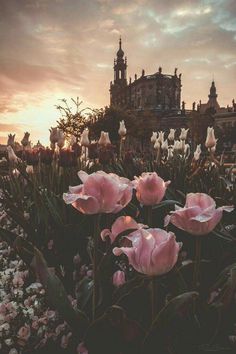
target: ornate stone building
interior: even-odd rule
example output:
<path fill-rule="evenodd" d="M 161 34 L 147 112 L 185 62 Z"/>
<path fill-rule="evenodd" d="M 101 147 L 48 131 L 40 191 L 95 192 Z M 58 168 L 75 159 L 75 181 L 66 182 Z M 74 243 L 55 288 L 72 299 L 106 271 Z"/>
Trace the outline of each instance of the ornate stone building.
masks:
<path fill-rule="evenodd" d="M 216 134 L 218 139 L 218 145 L 220 150 L 231 150 L 236 143 L 236 104 L 233 98 L 232 103 L 232 107 L 230 104 L 226 107 L 221 107 L 217 99 L 218 95 L 217 94 L 216 86 L 214 81 L 212 81 L 209 94 L 207 103 L 203 103 L 200 101 L 196 108 L 196 102 L 193 103 L 192 111 L 189 120 L 194 144 L 197 144 L 204 141 L 206 136 L 206 130 L 208 126 L 214 126 L 216 130 Z"/>
<path fill-rule="evenodd" d="M 180 111 L 181 93 L 181 74 L 177 75 L 177 70 L 176 68 L 173 75 L 163 74 L 161 66 L 156 73 L 149 75 L 145 75 L 145 71 L 143 69 L 140 78 L 136 74 L 133 83 L 130 77 L 128 84 L 127 79 L 127 57 L 124 58 L 124 52 L 122 49 L 121 37 L 119 43 L 119 48 L 117 52 L 117 56 L 114 60 L 114 81 L 110 83 L 110 105 L 123 108 L 123 109 L 136 110 L 154 110 L 160 113 L 175 112 Z M 184 109 L 184 101 L 182 104 L 182 109 Z"/>

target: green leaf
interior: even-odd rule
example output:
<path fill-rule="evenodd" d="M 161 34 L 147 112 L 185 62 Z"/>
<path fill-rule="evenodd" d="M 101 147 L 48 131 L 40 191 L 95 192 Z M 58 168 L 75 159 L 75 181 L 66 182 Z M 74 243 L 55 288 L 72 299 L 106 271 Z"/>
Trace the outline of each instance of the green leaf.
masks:
<path fill-rule="evenodd" d="M 184 323 L 189 317 L 190 315 L 194 316 L 194 306 L 195 302 L 198 297 L 198 292 L 188 292 L 180 295 L 172 299 L 158 314 L 145 338 L 143 349 L 142 353 L 155 354 L 161 354 L 165 352 L 167 347 L 171 346 L 172 338 L 178 337 L 177 333 L 183 324 L 186 325 L 186 342 L 188 342 L 188 337 L 187 333 L 189 322 Z M 185 349 L 187 350 L 187 346 Z"/>
<path fill-rule="evenodd" d="M 179 202 L 175 200 L 165 200 L 156 205 L 151 208 L 154 209 L 158 209 L 169 206 L 176 205 L 182 206 L 183 205 Z"/>
<path fill-rule="evenodd" d="M 144 335 L 144 331 L 137 322 L 132 320 L 128 318 L 124 309 L 118 306 L 113 306 L 108 308 L 104 314 L 91 324 L 86 334 L 84 342 L 89 354 L 107 353 L 108 354 L 142 354 L 140 351 L 141 347 L 141 343 L 143 339 Z"/>
<path fill-rule="evenodd" d="M 30 267 L 33 270 L 45 289 L 47 299 L 49 304 L 56 309 L 66 322 L 70 325 L 75 336 L 82 338 L 88 324 L 88 321 L 86 316 L 83 312 L 78 310 L 76 312 L 73 308 L 69 300 L 63 285 L 59 278 L 54 274 L 50 272 L 48 268 L 45 260 L 41 252 L 35 247 L 30 243 L 23 239 L 22 237 L 18 236 L 14 243 L 14 247 L 16 251 L 20 256 Z"/>

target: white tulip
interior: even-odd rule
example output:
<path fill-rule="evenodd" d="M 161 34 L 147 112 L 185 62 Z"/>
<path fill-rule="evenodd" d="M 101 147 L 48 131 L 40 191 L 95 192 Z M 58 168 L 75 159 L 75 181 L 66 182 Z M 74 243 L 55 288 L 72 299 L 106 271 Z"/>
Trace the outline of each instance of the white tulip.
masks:
<path fill-rule="evenodd" d="M 156 139 L 154 146 L 155 151 L 156 150 L 160 150 L 161 145 L 159 141 L 157 140 Z"/>
<path fill-rule="evenodd" d="M 216 146 L 217 141 L 215 137 L 214 130 L 214 128 L 212 127 L 208 127 L 207 130 L 207 135 L 205 143 L 206 148 L 210 148 L 211 149 Z"/>
<path fill-rule="evenodd" d="M 174 129 L 170 128 L 170 131 L 168 136 L 168 140 L 173 141 L 174 141 L 175 137 L 175 133 L 176 129 Z"/>
<path fill-rule="evenodd" d="M 179 138 L 181 140 L 186 140 L 187 136 L 187 135 L 189 128 L 188 129 L 182 128 L 181 127 L 181 132 Z"/>
<path fill-rule="evenodd" d="M 14 151 L 11 146 L 7 146 L 8 160 L 12 163 L 17 163 L 19 161 L 21 160 L 16 156 L 16 155 Z"/>
<path fill-rule="evenodd" d="M 201 152 L 202 152 L 201 149 L 201 144 L 199 144 L 199 146 L 198 144 L 194 153 L 194 158 L 197 162 L 199 160 Z"/>
<path fill-rule="evenodd" d="M 18 177 L 20 174 L 19 170 L 15 168 L 12 172 L 12 174 L 16 177 Z"/>
<path fill-rule="evenodd" d="M 162 143 L 161 147 L 163 151 L 167 151 L 168 149 L 168 141 L 166 140 Z"/>
<path fill-rule="evenodd" d="M 104 146 L 111 144 L 110 138 L 109 137 L 109 133 L 107 132 L 101 131 L 100 140 L 99 138 L 98 144 Z"/>
<path fill-rule="evenodd" d="M 34 172 L 33 166 L 31 165 L 27 165 L 26 170 L 27 174 L 33 174 Z"/>
<path fill-rule="evenodd" d="M 182 150 L 182 144 L 179 140 L 175 140 L 174 142 L 173 149 L 174 152 L 178 152 Z"/>
<path fill-rule="evenodd" d="M 29 143 L 29 139 L 30 133 L 26 132 L 25 131 L 23 139 L 21 141 L 22 146 L 26 147 Z"/>
<path fill-rule="evenodd" d="M 151 138 L 151 143 L 155 144 L 154 143 L 156 142 L 157 136 L 157 132 L 153 132 Z"/>
<path fill-rule="evenodd" d="M 120 128 L 119 126 L 118 134 L 122 137 L 124 137 L 126 135 L 127 131 L 127 130 L 125 126 L 124 120 L 120 121 Z"/>
<path fill-rule="evenodd" d="M 15 135 L 14 133 L 13 135 L 11 134 L 8 135 L 7 146 L 9 146 L 9 145 L 13 147 L 15 142 L 14 143 Z"/>
<path fill-rule="evenodd" d="M 54 146 L 55 148 L 55 144 L 58 140 L 58 128 L 56 127 L 52 127 L 49 129 L 50 133 L 50 141 L 53 147 Z"/>
<path fill-rule="evenodd" d="M 103 131 L 101 131 L 100 137 L 98 141 L 98 144 L 104 146 L 108 145 L 107 144 L 107 140 L 106 133 Z"/>
<path fill-rule="evenodd" d="M 58 130 L 58 137 L 57 144 L 60 149 L 63 148 L 63 147 L 65 143 L 65 135 L 63 131 L 59 129 Z"/>
<path fill-rule="evenodd" d="M 106 145 L 110 145 L 111 143 L 109 135 L 109 132 L 105 132 L 106 140 Z"/>
<path fill-rule="evenodd" d="M 81 135 L 81 140 L 80 142 L 82 146 L 88 147 L 90 144 L 89 138 L 88 137 L 89 131 L 86 127 L 86 130 L 85 128 Z"/>
<path fill-rule="evenodd" d="M 164 133 L 165 132 L 161 131 L 159 132 L 158 133 L 158 138 L 157 139 L 161 145 L 164 141 Z"/>

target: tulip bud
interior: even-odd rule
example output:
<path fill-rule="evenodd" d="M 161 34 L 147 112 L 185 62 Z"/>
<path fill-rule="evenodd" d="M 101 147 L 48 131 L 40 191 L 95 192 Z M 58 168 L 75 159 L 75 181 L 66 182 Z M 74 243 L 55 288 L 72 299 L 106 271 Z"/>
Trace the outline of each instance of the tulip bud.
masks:
<path fill-rule="evenodd" d="M 109 133 L 107 132 L 101 131 L 100 140 L 99 138 L 98 144 L 103 146 L 110 145 L 111 143 L 109 136 Z"/>
<path fill-rule="evenodd" d="M 126 127 L 125 126 L 124 120 L 120 121 L 120 127 L 118 131 L 118 134 L 122 137 L 124 137 L 126 135 L 127 131 Z"/>
<path fill-rule="evenodd" d="M 13 135 L 11 134 L 8 135 L 7 146 L 11 145 L 9 146 L 13 147 L 15 143 L 15 141 L 14 143 L 15 135 L 14 133 Z"/>
<path fill-rule="evenodd" d="M 65 136 L 63 131 L 59 129 L 58 132 L 58 139 L 57 144 L 60 149 L 62 149 L 65 143 Z"/>
<path fill-rule="evenodd" d="M 106 140 L 106 145 L 111 145 L 111 142 L 109 137 L 109 133 L 107 132 L 105 132 Z"/>
<path fill-rule="evenodd" d="M 179 138 L 181 140 L 186 140 L 188 131 L 190 129 L 181 128 L 181 132 Z"/>
<path fill-rule="evenodd" d="M 55 148 L 55 144 L 58 140 L 58 128 L 56 127 L 52 127 L 49 129 L 50 133 L 50 141 L 52 145 L 52 148 Z"/>
<path fill-rule="evenodd" d="M 214 134 L 214 128 L 212 127 L 208 127 L 207 130 L 207 135 L 205 143 L 206 148 L 210 148 L 210 149 L 214 147 L 215 147 L 217 141 Z"/>
<path fill-rule="evenodd" d="M 197 162 L 199 160 L 201 152 L 201 144 L 199 144 L 199 146 L 198 144 L 194 153 L 194 158 Z"/>
<path fill-rule="evenodd" d="M 174 142 L 173 149 L 174 152 L 180 152 L 182 149 L 182 145 L 180 141 L 179 140 L 175 140 Z"/>
<path fill-rule="evenodd" d="M 156 142 L 157 138 L 157 132 L 153 132 L 151 138 L 151 143 L 155 144 L 154 143 Z"/>
<path fill-rule="evenodd" d="M 122 271 L 119 270 L 117 271 L 113 274 L 113 284 L 115 287 L 119 287 L 123 285 L 126 282 L 125 277 L 125 273 Z"/>
<path fill-rule="evenodd" d="M 167 151 L 168 149 L 168 141 L 166 140 L 162 143 L 161 147 L 163 151 Z"/>
<path fill-rule="evenodd" d="M 104 146 L 106 146 L 107 143 L 106 134 L 104 131 L 101 131 L 100 137 L 98 141 L 98 144 Z"/>
<path fill-rule="evenodd" d="M 161 145 L 164 141 L 164 133 L 165 132 L 161 131 L 159 132 L 158 133 L 158 138 L 157 139 Z"/>
<path fill-rule="evenodd" d="M 29 139 L 30 133 L 26 132 L 25 131 L 23 139 L 21 141 L 22 146 L 26 147 L 29 143 Z"/>
<path fill-rule="evenodd" d="M 26 173 L 29 174 L 33 174 L 34 172 L 33 166 L 31 165 L 27 165 L 26 169 Z"/>
<path fill-rule="evenodd" d="M 81 140 L 80 142 L 82 146 L 88 147 L 90 144 L 89 138 L 88 137 L 89 131 L 86 127 L 86 130 L 85 128 L 81 135 Z"/>
<path fill-rule="evenodd" d="M 19 177 L 20 173 L 18 169 L 15 168 L 12 172 L 12 173 L 15 177 Z"/>
<path fill-rule="evenodd" d="M 173 141 L 174 141 L 175 137 L 175 133 L 176 129 L 172 129 L 171 127 L 170 132 L 168 136 L 168 140 Z"/>
<path fill-rule="evenodd" d="M 16 155 L 14 151 L 11 146 L 7 146 L 8 160 L 12 163 L 16 163 L 20 160 L 19 159 Z"/>
<path fill-rule="evenodd" d="M 159 141 L 157 139 L 154 145 L 154 149 L 156 150 L 160 150 L 161 145 Z"/>

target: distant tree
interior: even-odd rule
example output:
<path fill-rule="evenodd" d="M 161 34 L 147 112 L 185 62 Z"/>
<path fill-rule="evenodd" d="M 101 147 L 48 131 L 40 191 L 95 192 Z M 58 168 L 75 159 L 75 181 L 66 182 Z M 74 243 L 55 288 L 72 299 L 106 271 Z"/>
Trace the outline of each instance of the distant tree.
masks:
<path fill-rule="evenodd" d="M 124 120 L 127 129 L 130 134 L 130 132 L 135 120 L 135 116 L 129 112 L 116 107 L 105 107 L 104 109 L 100 110 L 100 115 L 94 121 L 90 120 L 88 127 L 90 131 L 93 138 L 98 139 L 102 130 L 108 132 L 110 137 L 112 141 L 116 141 L 120 138 L 118 134 L 119 124 L 120 120 Z"/>
<path fill-rule="evenodd" d="M 56 105 L 56 108 L 60 111 L 61 116 L 57 122 L 59 128 L 63 130 L 66 135 L 73 135 L 78 138 L 83 130 L 88 124 L 91 119 L 94 115 L 97 116 L 99 112 L 98 110 L 94 110 L 88 107 L 84 108 L 81 108 L 82 103 L 77 96 L 76 100 L 71 98 L 72 103 L 74 107 L 70 107 L 66 99 L 61 99 L 62 105 Z"/>

